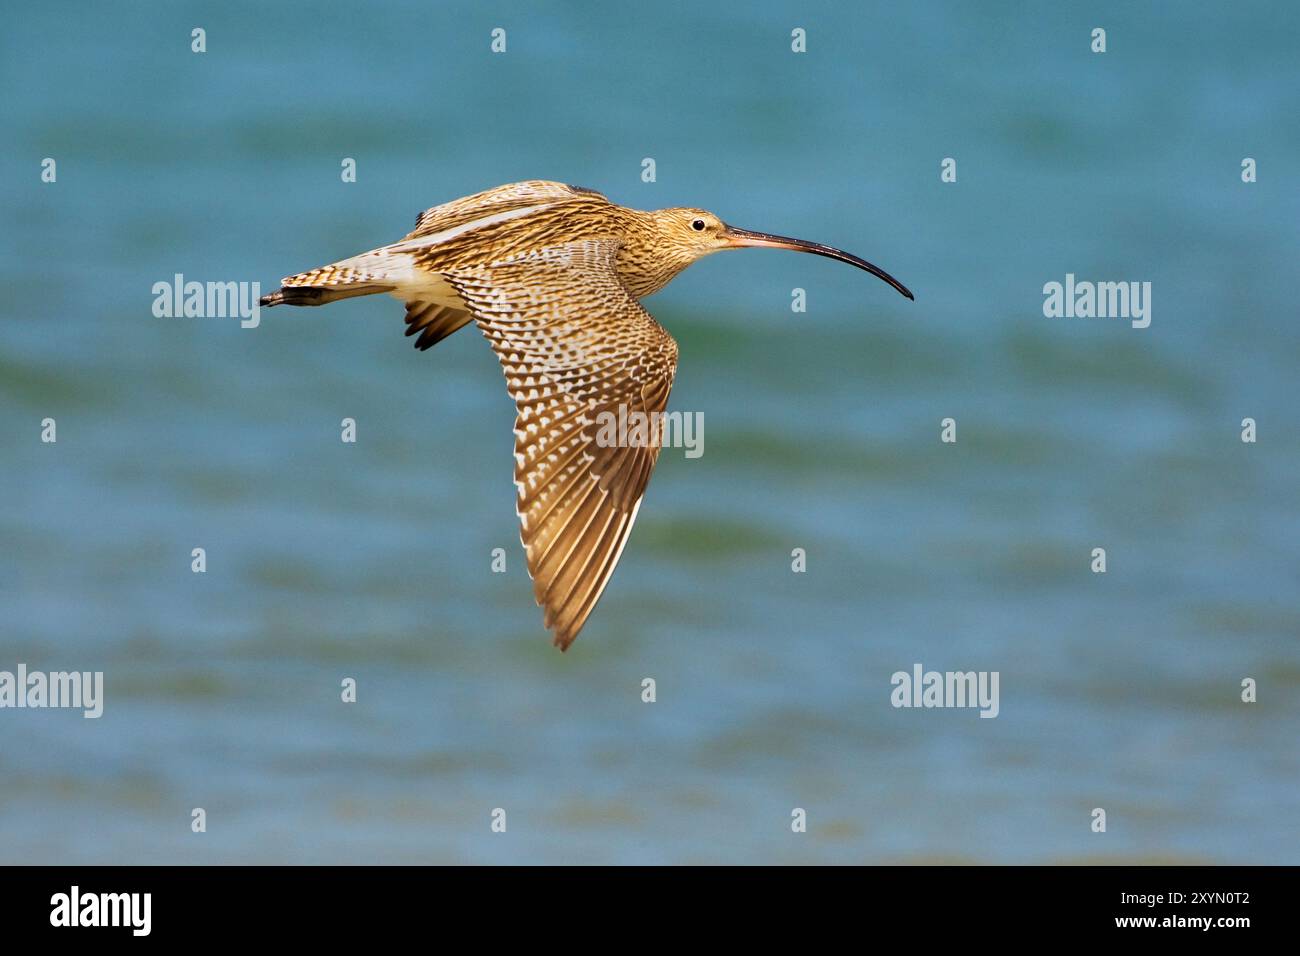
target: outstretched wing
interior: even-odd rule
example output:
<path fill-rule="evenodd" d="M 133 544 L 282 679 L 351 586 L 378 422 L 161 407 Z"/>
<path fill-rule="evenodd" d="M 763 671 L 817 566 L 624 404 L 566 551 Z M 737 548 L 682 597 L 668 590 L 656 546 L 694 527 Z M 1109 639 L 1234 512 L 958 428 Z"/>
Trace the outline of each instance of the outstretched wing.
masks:
<path fill-rule="evenodd" d="M 617 247 L 612 239 L 563 244 L 446 276 L 462 297 L 499 358 L 518 411 L 515 427 L 515 479 L 522 538 L 537 600 L 558 647 L 568 648 L 600 597 L 621 555 L 658 454 L 658 441 L 644 442 L 656 429 L 620 428 L 618 423 L 659 422 L 669 396 L 677 361 L 677 344 L 624 287 L 615 270 Z"/>

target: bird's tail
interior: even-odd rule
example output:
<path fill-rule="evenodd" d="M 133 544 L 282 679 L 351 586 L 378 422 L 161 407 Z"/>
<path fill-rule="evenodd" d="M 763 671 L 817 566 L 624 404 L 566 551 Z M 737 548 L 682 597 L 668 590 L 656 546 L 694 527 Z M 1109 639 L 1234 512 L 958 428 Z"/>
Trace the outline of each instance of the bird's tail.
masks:
<path fill-rule="evenodd" d="M 391 292 L 396 286 L 387 280 L 382 267 L 382 260 L 371 253 L 284 278 L 280 289 L 260 298 L 259 303 L 263 308 L 282 304 L 300 306 L 317 306 L 352 297 Z"/>

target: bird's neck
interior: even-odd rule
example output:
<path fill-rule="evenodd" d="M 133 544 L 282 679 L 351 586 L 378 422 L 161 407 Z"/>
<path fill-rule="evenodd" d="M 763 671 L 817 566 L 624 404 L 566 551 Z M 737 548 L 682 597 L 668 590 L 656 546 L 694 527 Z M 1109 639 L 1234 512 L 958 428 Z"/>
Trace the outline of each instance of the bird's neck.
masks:
<path fill-rule="evenodd" d="M 628 209 L 629 215 L 623 225 L 617 264 L 619 275 L 624 285 L 636 298 L 641 299 L 661 290 L 693 260 L 678 253 L 678 250 L 665 239 L 652 214 Z"/>

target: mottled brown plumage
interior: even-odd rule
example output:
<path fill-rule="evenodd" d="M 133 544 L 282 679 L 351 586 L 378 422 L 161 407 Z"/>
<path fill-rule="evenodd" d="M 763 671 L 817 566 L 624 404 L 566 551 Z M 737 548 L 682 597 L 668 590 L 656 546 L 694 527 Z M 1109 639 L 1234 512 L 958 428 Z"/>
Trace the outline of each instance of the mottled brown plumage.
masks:
<path fill-rule="evenodd" d="M 682 208 L 645 212 L 618 206 L 594 191 L 553 182 L 531 181 L 503 186 L 426 210 L 402 241 L 289 278 L 261 304 L 317 305 L 359 295 L 387 292 L 405 301 L 407 332 L 425 350 L 473 320 L 498 356 L 516 407 L 515 478 L 521 534 L 536 599 L 558 646 L 568 648 L 597 603 L 623 551 L 660 449 L 653 446 L 603 445 L 596 440 L 602 413 L 665 411 L 677 363 L 677 343 L 639 304 L 702 256 L 727 248 L 766 246 L 806 251 L 842 260 L 874 273 L 911 298 L 906 288 L 871 264 L 831 247 L 729 227 L 705 210 Z"/>

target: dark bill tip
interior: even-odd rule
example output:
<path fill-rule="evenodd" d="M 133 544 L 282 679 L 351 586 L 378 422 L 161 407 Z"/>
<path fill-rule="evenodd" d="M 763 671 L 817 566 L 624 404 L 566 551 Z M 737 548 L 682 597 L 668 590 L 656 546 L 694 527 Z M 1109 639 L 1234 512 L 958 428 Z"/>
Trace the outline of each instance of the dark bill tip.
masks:
<path fill-rule="evenodd" d="M 867 261 L 840 249 L 819 243 L 731 227 L 727 227 L 727 234 L 734 247 L 761 247 L 778 248 L 815 254 L 850 264 L 870 273 L 888 284 L 909 300 L 915 300 L 913 293 L 904 285 L 882 269 Z"/>

